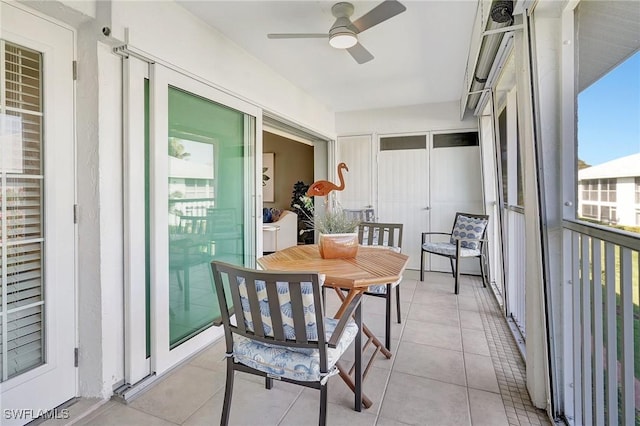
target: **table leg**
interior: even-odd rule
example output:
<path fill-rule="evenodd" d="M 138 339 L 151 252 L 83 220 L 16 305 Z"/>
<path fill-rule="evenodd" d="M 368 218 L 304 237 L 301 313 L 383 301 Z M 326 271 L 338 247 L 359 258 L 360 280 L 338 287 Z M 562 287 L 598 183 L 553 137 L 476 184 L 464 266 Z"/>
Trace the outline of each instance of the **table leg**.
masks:
<path fill-rule="evenodd" d="M 360 353 L 356 355 L 356 359 L 354 365 L 348 370 L 339 362 L 336 364 L 339 371 L 339 375 L 356 395 L 355 411 L 361 411 L 362 404 L 366 408 L 372 407 L 372 401 L 362 391 L 362 383 L 365 379 L 373 363 L 378 352 L 383 353 L 388 360 L 392 355 L 390 351 L 386 349 L 382 343 L 360 319 L 360 327 L 362 332 L 366 335 L 368 339 L 363 349 L 362 347 L 361 336 L 359 332 L 355 342 L 356 348 L 361 347 Z M 335 316 L 335 318 L 340 318 L 346 308 L 353 299 L 360 291 L 351 288 L 345 295 L 341 289 L 333 287 L 341 300 L 341 306 Z M 371 358 L 367 362 L 367 366 L 359 378 L 357 373 L 362 371 L 362 364 L 361 355 L 363 351 L 371 342 L 376 348 Z M 361 393 L 361 405 L 358 403 L 358 396 L 357 398 L 358 388 Z M 357 309 L 357 315 L 361 315 L 361 305 Z M 355 383 L 352 375 L 355 370 L 356 376 Z M 358 387 L 358 379 L 362 379 Z"/>

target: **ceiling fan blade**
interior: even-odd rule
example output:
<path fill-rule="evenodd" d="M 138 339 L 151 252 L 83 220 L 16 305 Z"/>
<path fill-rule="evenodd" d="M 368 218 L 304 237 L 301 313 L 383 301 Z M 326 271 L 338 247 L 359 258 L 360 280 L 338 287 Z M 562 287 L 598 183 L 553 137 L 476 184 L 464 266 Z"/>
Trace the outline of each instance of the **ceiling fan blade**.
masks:
<path fill-rule="evenodd" d="M 405 11 L 406 7 L 397 0 L 386 0 L 355 21 L 351 24 L 358 30 L 355 32 L 362 32 L 401 13 Z"/>
<path fill-rule="evenodd" d="M 274 33 L 266 35 L 270 39 L 286 39 L 309 38 L 329 38 L 328 34 L 324 33 L 325 34 L 317 33 L 295 33 L 287 34 Z"/>
<path fill-rule="evenodd" d="M 346 49 L 356 61 L 359 64 L 363 64 L 372 60 L 374 57 L 362 44 L 358 43 L 350 48 Z"/>

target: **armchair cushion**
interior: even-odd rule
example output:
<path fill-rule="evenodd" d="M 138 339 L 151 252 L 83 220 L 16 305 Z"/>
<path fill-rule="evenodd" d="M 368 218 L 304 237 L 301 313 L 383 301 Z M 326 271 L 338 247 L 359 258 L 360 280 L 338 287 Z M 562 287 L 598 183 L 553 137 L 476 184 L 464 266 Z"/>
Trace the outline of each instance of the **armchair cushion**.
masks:
<path fill-rule="evenodd" d="M 454 256 L 455 254 L 455 249 L 456 239 L 461 239 L 461 248 L 470 249 L 474 250 L 479 249 L 479 244 L 478 240 L 482 238 L 488 221 L 483 218 L 476 218 L 459 215 L 453 228 L 451 236 L 450 242 L 454 247 Z"/>
<path fill-rule="evenodd" d="M 302 381 L 320 381 L 339 373 L 335 365 L 337 361 L 350 345 L 358 333 L 358 327 L 352 320 L 345 327 L 336 348 L 327 348 L 327 361 L 328 373 L 322 378 L 320 374 L 319 353 L 318 349 L 305 349 L 271 345 L 241 336 L 234 336 L 234 342 L 233 353 L 235 361 L 272 375 Z M 337 325 L 339 320 L 331 318 L 325 318 L 325 333 L 328 339 Z"/>
<path fill-rule="evenodd" d="M 422 245 L 422 249 L 425 251 L 451 257 L 455 257 L 456 253 L 456 247 L 455 243 L 443 242 L 427 242 Z M 480 251 L 479 248 L 475 249 L 467 248 L 463 247 L 461 242 L 460 254 L 458 255 L 461 257 L 475 257 L 480 255 Z"/>

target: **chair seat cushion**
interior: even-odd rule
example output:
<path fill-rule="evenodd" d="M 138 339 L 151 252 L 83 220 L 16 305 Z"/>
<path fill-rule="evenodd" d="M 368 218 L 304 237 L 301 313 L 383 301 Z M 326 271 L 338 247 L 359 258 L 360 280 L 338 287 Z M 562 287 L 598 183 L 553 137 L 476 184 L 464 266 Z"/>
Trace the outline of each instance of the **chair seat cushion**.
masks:
<path fill-rule="evenodd" d="M 448 242 L 427 242 L 422 245 L 422 250 L 425 251 L 446 256 L 455 257 L 456 251 L 456 245 Z M 480 256 L 480 249 L 472 249 L 461 247 L 460 250 L 460 257 L 475 257 Z"/>
<path fill-rule="evenodd" d="M 366 292 L 366 293 L 375 294 L 386 294 L 387 286 L 386 284 L 381 284 L 379 285 L 373 285 L 369 286 Z M 402 277 L 401 279 L 391 284 L 392 289 L 399 285 L 402 280 Z"/>
<path fill-rule="evenodd" d="M 235 361 L 272 375 L 300 381 L 320 381 L 324 379 L 320 373 L 320 364 L 319 351 L 315 349 L 293 348 L 267 344 L 238 335 L 234 335 L 234 357 Z M 352 320 L 345 327 L 336 348 L 327 348 L 327 364 L 328 372 L 327 377 L 337 374 L 336 363 L 355 338 L 358 332 L 358 327 Z M 325 332 L 327 341 L 338 323 L 337 319 L 325 318 Z"/>

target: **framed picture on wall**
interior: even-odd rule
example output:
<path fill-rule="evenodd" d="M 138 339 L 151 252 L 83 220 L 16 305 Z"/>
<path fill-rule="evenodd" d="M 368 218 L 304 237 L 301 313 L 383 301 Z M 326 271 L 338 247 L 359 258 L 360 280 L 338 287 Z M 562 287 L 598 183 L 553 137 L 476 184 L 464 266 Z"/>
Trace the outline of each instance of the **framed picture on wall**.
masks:
<path fill-rule="evenodd" d="M 274 193 L 274 176 L 275 178 L 274 169 L 274 153 L 263 153 L 262 185 L 263 193 L 263 202 L 275 202 Z"/>

